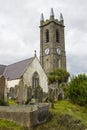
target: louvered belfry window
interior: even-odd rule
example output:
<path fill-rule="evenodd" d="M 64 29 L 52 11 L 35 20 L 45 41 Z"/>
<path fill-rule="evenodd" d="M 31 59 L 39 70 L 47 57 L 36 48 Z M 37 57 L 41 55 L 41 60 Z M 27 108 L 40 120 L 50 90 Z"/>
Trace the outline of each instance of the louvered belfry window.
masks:
<path fill-rule="evenodd" d="M 59 42 L 60 40 L 59 32 L 57 28 L 56 33 L 56 42 L 60 43 Z"/>
<path fill-rule="evenodd" d="M 46 43 L 50 42 L 49 41 L 49 30 L 47 29 L 45 33 L 46 39 Z"/>

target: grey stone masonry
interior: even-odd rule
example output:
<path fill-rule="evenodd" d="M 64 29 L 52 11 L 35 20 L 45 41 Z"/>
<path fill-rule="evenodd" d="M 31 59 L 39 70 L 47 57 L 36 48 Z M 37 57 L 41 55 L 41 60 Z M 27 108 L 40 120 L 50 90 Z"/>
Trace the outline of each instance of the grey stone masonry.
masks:
<path fill-rule="evenodd" d="M 47 75 L 52 71 L 57 68 L 61 68 L 66 69 L 66 60 L 65 45 L 64 29 L 65 25 L 64 27 L 64 21 L 62 20 L 63 21 L 53 18 L 55 17 L 51 17 L 45 21 L 40 21 L 40 60 L 41 64 Z"/>
<path fill-rule="evenodd" d="M 49 114 L 48 109 L 48 104 L 44 104 L 40 103 L 42 104 L 33 105 L 29 105 L 25 106 L 26 105 L 14 106 L 4 106 L 6 107 L 0 106 L 0 118 L 4 118 L 8 120 L 13 121 L 22 126 L 27 127 L 28 127 L 28 128 L 38 124 L 40 124 L 46 121 L 46 120 L 48 116 L 48 112 Z"/>
<path fill-rule="evenodd" d="M 6 81 L 4 77 L 5 76 L 0 76 L 0 98 L 1 100 L 4 99 L 4 88 L 5 90 Z"/>

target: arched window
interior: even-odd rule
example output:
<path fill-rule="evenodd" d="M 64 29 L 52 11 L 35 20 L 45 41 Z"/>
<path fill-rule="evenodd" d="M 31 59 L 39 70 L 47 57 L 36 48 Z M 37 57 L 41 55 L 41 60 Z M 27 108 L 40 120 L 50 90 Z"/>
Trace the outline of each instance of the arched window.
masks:
<path fill-rule="evenodd" d="M 46 41 L 47 44 L 49 41 L 49 30 L 47 29 L 45 33 Z"/>
<path fill-rule="evenodd" d="M 32 87 L 34 88 L 39 86 L 39 76 L 37 72 L 36 71 L 33 75 L 32 80 Z"/>
<path fill-rule="evenodd" d="M 59 42 L 60 40 L 59 32 L 57 28 L 56 33 L 56 42 L 60 43 Z"/>

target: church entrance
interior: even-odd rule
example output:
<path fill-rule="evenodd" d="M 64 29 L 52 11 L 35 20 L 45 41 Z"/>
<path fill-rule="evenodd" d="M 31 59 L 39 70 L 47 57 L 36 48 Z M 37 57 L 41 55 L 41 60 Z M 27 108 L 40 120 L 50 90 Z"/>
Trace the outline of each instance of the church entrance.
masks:
<path fill-rule="evenodd" d="M 39 76 L 37 72 L 36 71 L 33 75 L 32 80 L 32 87 L 34 88 L 39 86 Z"/>

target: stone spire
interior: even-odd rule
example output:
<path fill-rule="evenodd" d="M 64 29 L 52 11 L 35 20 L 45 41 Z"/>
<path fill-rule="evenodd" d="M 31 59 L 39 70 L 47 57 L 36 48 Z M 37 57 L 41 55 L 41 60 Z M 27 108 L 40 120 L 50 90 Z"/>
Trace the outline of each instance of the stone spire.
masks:
<path fill-rule="evenodd" d="M 44 17 L 42 12 L 40 21 L 43 22 L 44 21 Z"/>
<path fill-rule="evenodd" d="M 36 50 L 34 50 L 34 57 L 38 56 L 36 54 Z"/>
<path fill-rule="evenodd" d="M 64 21 L 62 13 L 60 13 L 60 21 Z"/>
<path fill-rule="evenodd" d="M 50 18 L 54 18 L 54 13 L 53 8 L 51 8 L 50 17 Z"/>

